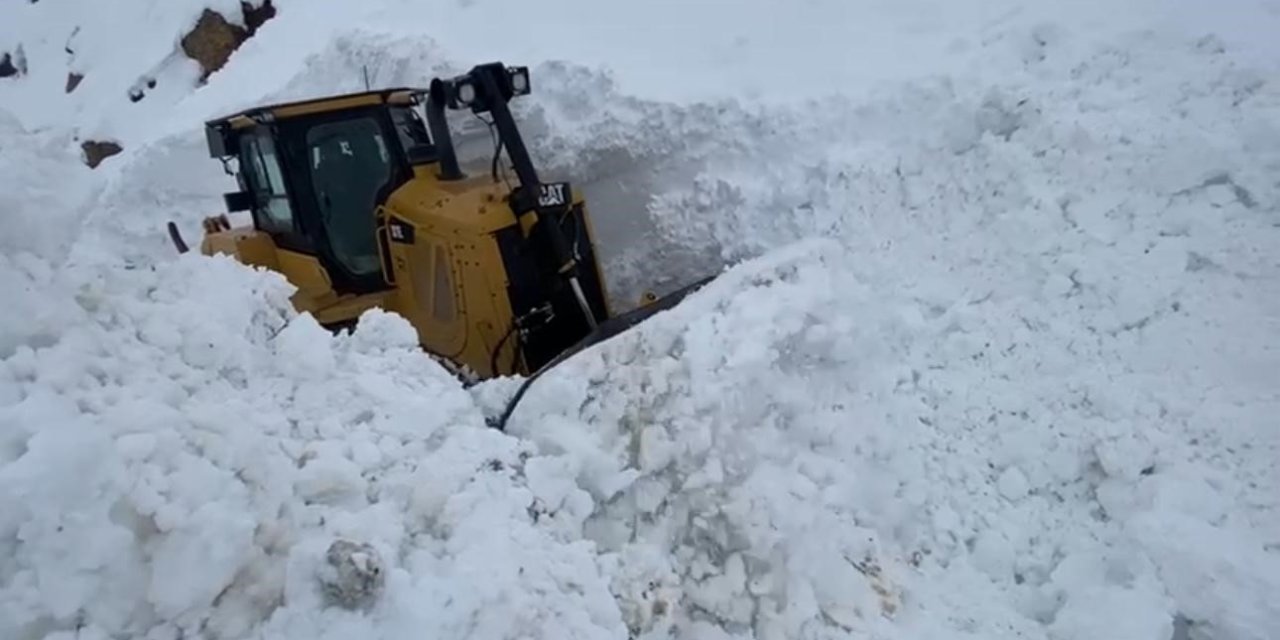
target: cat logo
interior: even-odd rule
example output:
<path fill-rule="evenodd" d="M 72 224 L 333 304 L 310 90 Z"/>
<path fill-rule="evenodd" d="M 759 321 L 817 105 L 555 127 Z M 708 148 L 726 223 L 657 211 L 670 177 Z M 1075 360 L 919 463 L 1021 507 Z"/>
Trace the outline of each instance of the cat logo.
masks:
<path fill-rule="evenodd" d="M 562 206 L 567 202 L 566 193 L 568 190 L 568 183 L 555 183 L 539 185 L 539 190 L 538 205 L 541 207 L 555 207 Z"/>

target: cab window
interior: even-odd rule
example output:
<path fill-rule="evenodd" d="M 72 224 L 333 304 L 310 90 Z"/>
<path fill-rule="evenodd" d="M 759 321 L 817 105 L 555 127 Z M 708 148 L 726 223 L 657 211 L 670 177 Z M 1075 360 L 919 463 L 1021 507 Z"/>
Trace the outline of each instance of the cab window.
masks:
<path fill-rule="evenodd" d="M 250 191 L 254 194 L 256 216 L 259 228 L 270 234 L 292 233 L 295 229 L 294 215 L 285 187 L 281 165 L 272 138 L 267 134 L 249 134 L 241 141 L 241 169 L 247 174 Z"/>
<path fill-rule="evenodd" d="M 392 107 L 390 112 L 395 129 L 402 148 L 407 153 L 412 153 L 416 155 L 415 161 L 430 161 L 436 158 L 436 150 L 424 123 L 414 110 L 408 107 Z"/>
<path fill-rule="evenodd" d="M 395 169 L 383 130 L 373 115 L 314 125 L 306 133 L 307 155 L 312 187 L 319 211 L 319 218 L 336 259 L 354 276 L 366 276 L 380 272 L 381 264 L 375 233 L 374 213 L 382 190 L 394 180 Z"/>

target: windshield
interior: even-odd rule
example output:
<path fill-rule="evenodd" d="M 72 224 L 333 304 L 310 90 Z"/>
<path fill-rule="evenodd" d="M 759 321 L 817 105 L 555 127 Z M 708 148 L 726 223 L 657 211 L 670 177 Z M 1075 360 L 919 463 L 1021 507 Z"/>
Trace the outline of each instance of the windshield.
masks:
<path fill-rule="evenodd" d="M 475 115 L 468 117 L 455 117 L 447 120 L 460 168 L 468 175 L 490 175 L 496 142 L 496 132 L 491 132 L 488 122 Z M 400 141 L 406 152 L 417 147 L 424 150 L 415 154 L 418 161 L 438 161 L 437 150 L 424 122 L 417 112 L 408 107 L 394 107 L 389 110 Z M 504 162 L 499 169 L 506 170 Z"/>
<path fill-rule="evenodd" d="M 452 118 L 450 124 L 460 166 L 469 174 L 488 174 L 495 146 L 495 142 L 487 124 L 477 117 Z"/>
<path fill-rule="evenodd" d="M 391 107 L 390 113 L 399 141 L 406 152 L 428 161 L 436 157 L 436 150 L 424 122 L 417 112 L 409 107 Z"/>
<path fill-rule="evenodd" d="M 374 213 L 384 190 L 394 179 L 394 165 L 380 126 L 375 116 L 367 115 L 328 122 L 310 127 L 306 135 L 312 186 L 322 222 L 336 259 L 353 275 L 362 276 L 378 272 L 381 267 L 374 232 Z"/>

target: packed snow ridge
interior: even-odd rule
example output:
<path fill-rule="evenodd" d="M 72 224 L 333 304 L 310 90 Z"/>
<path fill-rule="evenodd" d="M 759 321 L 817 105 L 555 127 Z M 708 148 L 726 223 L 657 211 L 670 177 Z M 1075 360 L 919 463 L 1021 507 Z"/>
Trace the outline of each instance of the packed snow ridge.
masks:
<path fill-rule="evenodd" d="M 937 71 L 833 95 L 747 99 L 732 94 L 740 69 L 723 61 L 722 96 L 653 91 L 627 42 L 589 52 L 527 49 L 538 90 L 522 107 L 537 158 L 551 172 L 581 177 L 611 248 L 610 277 L 621 299 L 656 281 L 677 283 L 729 266 L 685 303 L 539 378 L 503 433 L 485 427 L 520 381 L 505 379 L 466 388 L 416 348 L 413 330 L 398 316 L 370 311 L 353 333 L 334 336 L 289 306 L 290 284 L 222 257 L 174 256 L 162 229 L 170 217 L 193 231 L 228 184 L 203 151 L 200 119 L 245 103 L 352 89 L 359 69 L 376 68 L 380 84 L 414 84 L 493 55 L 415 31 L 398 11 L 431 13 L 392 2 L 307 8 L 280 0 L 277 16 L 198 89 L 194 70 L 168 58 L 174 34 L 194 23 L 201 4 L 131 2 L 101 26 L 51 2 L 6 9 L 0 52 L 23 43 L 26 74 L 0 80 L 0 335 L 0 638 L 16 640 L 458 638 L 971 638 L 1268 640 L 1280 626 L 1280 429 L 1280 89 L 1274 69 L 1241 53 L 1228 37 L 1191 29 L 1128 29 L 1126 12 L 1091 9 L 1113 27 L 1100 33 L 1046 7 L 1003 15 L 971 34 L 930 24 L 910 37 L 948 42 Z M 791 34 L 803 49 L 803 24 L 844 15 L 818 1 L 787 22 L 734 23 L 733 51 Z M 125 152 L 92 171 L 80 162 L 77 137 L 102 134 L 123 140 Z M 61 67 L 48 62 L 74 25 L 83 88 L 64 96 Z M 496 1 L 439 10 L 461 26 L 520 9 Z M 105 31 L 150 14 L 156 27 L 116 54 Z M 111 93 L 148 72 L 161 77 L 157 90 L 136 105 Z M 901 15 L 884 8 L 856 19 L 898 29 Z M 1242 4 L 1229 8 L 1261 26 L 1277 15 Z M 628 15 L 634 29 L 660 31 L 659 18 Z"/>

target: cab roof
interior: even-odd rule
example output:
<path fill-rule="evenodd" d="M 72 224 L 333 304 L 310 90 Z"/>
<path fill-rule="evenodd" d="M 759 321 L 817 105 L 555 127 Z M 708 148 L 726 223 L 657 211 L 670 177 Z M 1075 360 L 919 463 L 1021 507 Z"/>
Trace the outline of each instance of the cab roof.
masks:
<path fill-rule="evenodd" d="M 331 95 L 301 100 L 265 105 L 254 107 L 207 121 L 206 126 L 219 129 L 231 128 L 238 129 L 260 123 L 319 113 L 332 112 L 359 107 L 382 104 L 415 104 L 419 97 L 428 93 L 427 89 L 411 87 L 395 87 L 351 93 Z"/>

